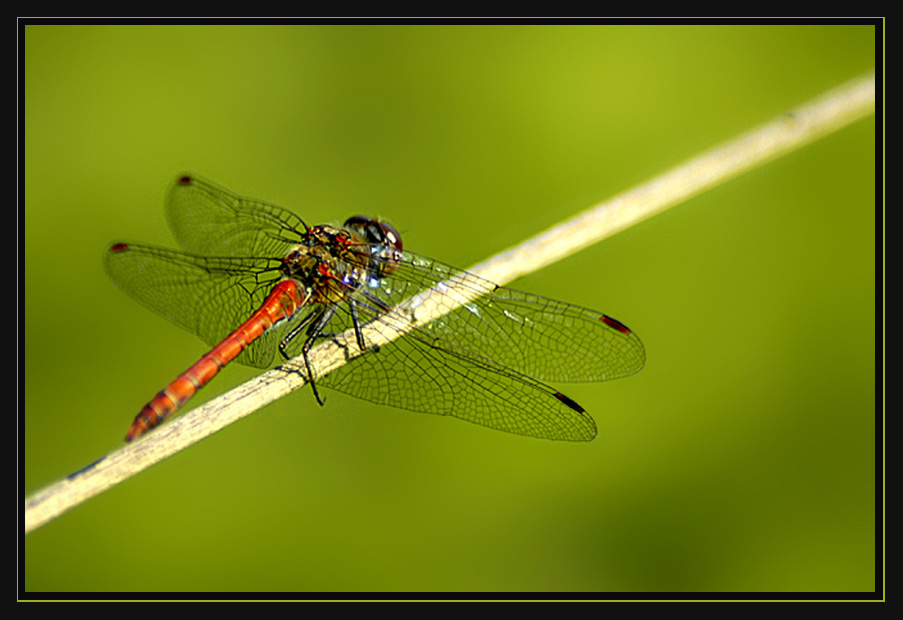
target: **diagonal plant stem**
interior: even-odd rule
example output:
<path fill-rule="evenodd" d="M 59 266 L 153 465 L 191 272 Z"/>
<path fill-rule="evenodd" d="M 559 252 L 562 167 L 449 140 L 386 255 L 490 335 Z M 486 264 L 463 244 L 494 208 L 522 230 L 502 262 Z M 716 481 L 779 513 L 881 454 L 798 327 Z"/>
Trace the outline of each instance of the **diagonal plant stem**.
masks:
<path fill-rule="evenodd" d="M 875 112 L 875 77 L 871 72 L 830 91 L 795 110 L 700 155 L 643 184 L 633 188 L 469 269 L 471 273 L 502 285 L 562 258 L 722 183 Z M 297 357 L 282 367 L 264 373 L 229 392 L 162 425 L 144 437 L 117 450 L 76 473 L 31 495 L 24 501 L 26 535 L 71 508 L 214 433 L 304 385 L 303 364 Z M 349 352 L 356 351 L 353 334 L 346 334 L 335 341 L 325 342 L 310 353 L 316 377 L 336 369 L 347 362 Z M 415 305 L 417 325 L 441 317 L 441 304 L 430 303 L 434 290 L 417 294 L 417 304 L 405 303 L 395 310 L 399 321 L 413 325 Z M 373 330 L 364 334 L 367 341 L 382 345 L 388 340 Z M 467 301 L 467 293 L 457 294 L 461 305 Z M 393 337 L 402 336 L 404 328 Z"/>

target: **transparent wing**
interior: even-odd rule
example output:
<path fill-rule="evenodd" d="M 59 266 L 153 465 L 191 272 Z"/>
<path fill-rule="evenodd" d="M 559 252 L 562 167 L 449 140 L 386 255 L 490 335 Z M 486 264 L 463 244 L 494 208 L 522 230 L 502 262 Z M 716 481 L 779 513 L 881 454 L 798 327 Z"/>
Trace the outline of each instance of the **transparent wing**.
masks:
<path fill-rule="evenodd" d="M 317 385 L 331 388 L 368 401 L 415 411 L 455 417 L 473 423 L 511 433 L 554 440 L 589 441 L 596 436 L 595 422 L 577 404 L 548 385 L 461 348 L 450 342 L 434 341 L 426 329 L 420 328 L 374 351 L 367 352 L 349 361 L 346 365 L 319 379 Z M 368 325 L 390 334 L 395 330 L 388 321 L 373 319 Z M 350 312 L 344 307 L 335 317 L 338 324 L 350 324 Z"/>
<path fill-rule="evenodd" d="M 442 303 L 451 308 L 464 302 L 462 306 L 421 327 L 418 332 L 425 341 L 440 343 L 443 349 L 453 348 L 461 354 L 492 360 L 495 364 L 544 381 L 583 382 L 606 381 L 631 375 L 642 369 L 645 363 L 645 352 L 640 338 L 620 322 L 600 312 L 520 291 L 499 286 L 476 276 L 430 259 L 405 252 L 394 273 L 365 291 L 386 307 L 395 307 L 421 291 L 435 288 L 443 290 Z M 361 306 L 367 321 L 384 321 L 383 315 L 363 300 Z M 452 278 L 459 284 L 454 288 L 445 286 Z"/>
<path fill-rule="evenodd" d="M 182 328 L 197 335 L 210 346 L 214 346 L 246 320 L 261 305 L 280 276 L 278 272 L 279 261 L 272 259 L 202 257 L 155 247 L 116 243 L 105 255 L 105 269 L 116 285 L 139 302 Z M 279 324 L 258 339 L 236 359 L 242 363 L 260 368 L 272 365 L 282 333 L 289 325 Z"/>
<path fill-rule="evenodd" d="M 166 201 L 166 217 L 172 232 L 180 246 L 192 254 L 232 257 L 251 256 L 283 257 L 308 229 L 303 221 L 293 213 L 278 206 L 240 196 L 201 177 L 186 174 L 177 178 L 169 191 Z"/>
<path fill-rule="evenodd" d="M 599 312 L 523 292 L 497 286 L 481 278 L 407 252 L 392 275 L 350 295 L 348 300 L 338 305 L 329 326 L 330 335 L 353 328 L 352 304 L 360 324 L 390 337 L 405 328 L 405 320 L 386 310 L 405 303 L 405 316 L 418 316 L 408 298 L 428 287 L 440 291 L 441 304 L 451 307 L 466 302 L 442 317 L 422 325 L 374 351 L 367 352 L 318 380 L 318 384 L 370 401 L 416 411 L 451 416 L 507 432 L 550 439 L 584 441 L 594 438 L 596 425 L 579 405 L 542 381 L 602 381 L 627 376 L 642 369 L 646 357 L 640 339 L 623 324 Z M 295 355 L 303 342 L 293 342 L 289 350 Z M 445 285 L 452 279 L 458 284 L 454 287 Z"/>

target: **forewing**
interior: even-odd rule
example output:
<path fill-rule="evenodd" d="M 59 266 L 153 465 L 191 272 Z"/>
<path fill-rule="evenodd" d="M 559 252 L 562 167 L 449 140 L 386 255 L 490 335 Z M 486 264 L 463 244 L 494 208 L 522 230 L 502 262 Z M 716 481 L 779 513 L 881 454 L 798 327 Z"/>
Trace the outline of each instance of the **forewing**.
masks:
<path fill-rule="evenodd" d="M 258 256 L 277 258 L 285 255 L 290 247 L 296 244 L 307 228 L 302 220 L 292 212 L 274 205 L 240 196 L 201 177 L 186 174 L 179 177 L 170 188 L 166 203 L 166 216 L 172 232 L 181 247 L 192 254 L 229 257 Z"/>
<path fill-rule="evenodd" d="M 442 349 L 453 349 L 461 354 L 491 360 L 498 365 L 543 381 L 586 382 L 604 381 L 629 376 L 641 370 L 645 362 L 645 352 L 641 340 L 623 324 L 600 312 L 525 292 L 498 286 L 486 280 L 431 259 L 405 252 L 393 274 L 365 290 L 388 307 L 398 306 L 420 291 L 433 288 L 441 292 L 442 303 L 453 310 L 420 328 L 426 339 L 440 343 Z M 418 309 L 408 302 L 409 311 L 416 317 Z M 374 314 L 373 320 L 381 321 L 380 315 Z"/>

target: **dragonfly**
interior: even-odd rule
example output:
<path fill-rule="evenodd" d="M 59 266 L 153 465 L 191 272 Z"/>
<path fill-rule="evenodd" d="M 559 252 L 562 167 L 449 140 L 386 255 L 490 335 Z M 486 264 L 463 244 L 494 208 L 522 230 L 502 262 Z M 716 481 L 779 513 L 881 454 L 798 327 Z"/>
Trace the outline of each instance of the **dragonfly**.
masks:
<path fill-rule="evenodd" d="M 596 423 L 581 405 L 545 382 L 598 382 L 630 376 L 644 368 L 646 354 L 640 338 L 623 323 L 601 312 L 500 286 L 472 274 L 405 250 L 400 233 L 385 220 L 353 215 L 341 226 L 309 225 L 291 211 L 263 201 L 244 197 L 196 175 L 183 174 L 170 186 L 165 207 L 168 224 L 181 250 L 119 242 L 111 245 L 105 255 L 105 269 L 116 285 L 143 305 L 199 337 L 212 348 L 150 400 L 135 417 L 125 439 L 132 442 L 174 414 L 232 360 L 261 369 L 301 356 L 304 374 L 319 405 L 324 403 L 319 387 L 326 387 L 381 405 L 452 417 L 510 433 L 553 440 L 590 441 L 597 435 Z M 316 377 L 310 361 L 313 346 L 347 333 L 354 356 L 333 372 Z M 427 291 L 440 316 L 431 321 L 416 321 L 416 302 Z"/>

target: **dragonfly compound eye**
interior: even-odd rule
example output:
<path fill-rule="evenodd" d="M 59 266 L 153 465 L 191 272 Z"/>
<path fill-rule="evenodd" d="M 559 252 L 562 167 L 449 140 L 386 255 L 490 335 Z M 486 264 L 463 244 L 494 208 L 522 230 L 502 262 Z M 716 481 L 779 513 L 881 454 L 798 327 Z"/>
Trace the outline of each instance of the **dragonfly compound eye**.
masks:
<path fill-rule="evenodd" d="M 401 258 L 403 247 L 403 243 L 400 235 L 396 229 L 389 223 L 365 216 L 354 216 L 345 221 L 344 227 L 350 230 L 371 245 L 370 252 L 373 259 L 372 268 L 376 270 L 379 277 L 383 277 L 395 271 Z"/>

